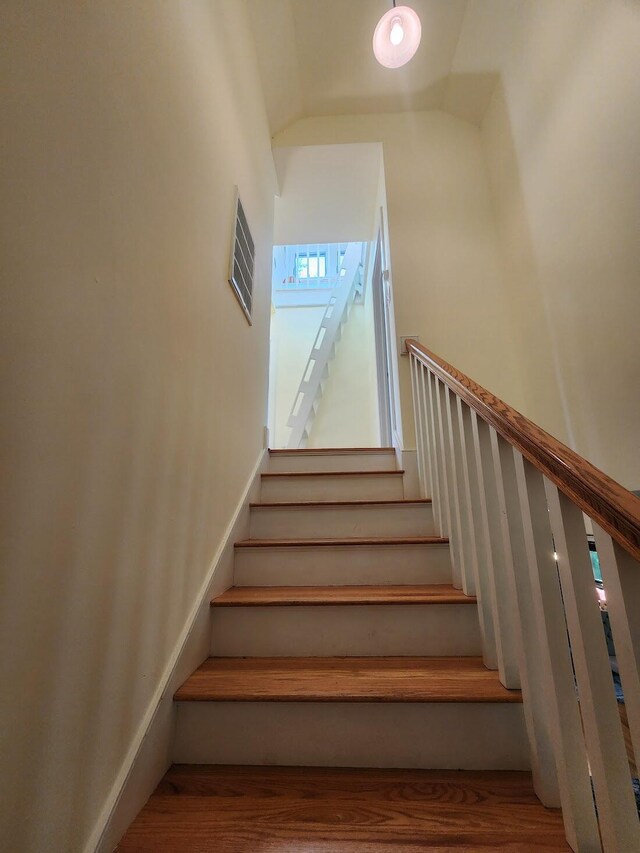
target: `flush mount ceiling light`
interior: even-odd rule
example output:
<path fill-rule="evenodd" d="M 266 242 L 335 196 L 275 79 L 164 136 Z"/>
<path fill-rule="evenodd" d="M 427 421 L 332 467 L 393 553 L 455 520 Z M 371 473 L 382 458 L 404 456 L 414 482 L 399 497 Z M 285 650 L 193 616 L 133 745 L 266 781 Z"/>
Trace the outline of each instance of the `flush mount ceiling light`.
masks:
<path fill-rule="evenodd" d="M 396 6 L 395 0 L 392 7 L 379 21 L 375 29 L 373 37 L 373 48 L 375 56 L 379 63 L 388 68 L 397 68 L 403 66 L 413 57 L 417 50 L 421 39 L 421 25 L 420 20 L 416 12 L 408 6 Z"/>

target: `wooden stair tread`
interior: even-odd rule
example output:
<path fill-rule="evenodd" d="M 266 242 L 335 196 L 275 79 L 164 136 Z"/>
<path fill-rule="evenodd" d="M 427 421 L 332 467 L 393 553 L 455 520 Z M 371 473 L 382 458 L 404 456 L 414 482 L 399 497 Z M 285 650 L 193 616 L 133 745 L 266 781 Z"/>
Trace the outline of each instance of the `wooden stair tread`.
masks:
<path fill-rule="evenodd" d="M 422 537 L 351 537 L 314 539 L 309 538 L 279 539 L 253 539 L 241 540 L 235 543 L 235 548 L 260 547 L 284 547 L 357 546 L 396 545 L 426 545 L 449 544 L 448 538 L 436 536 L 424 536 Z"/>
<path fill-rule="evenodd" d="M 352 471 L 348 470 L 344 471 L 302 471 L 280 472 L 268 472 L 260 474 L 262 478 L 297 478 L 310 477 L 314 478 L 333 477 L 365 477 L 380 476 L 403 477 L 405 472 L 404 469 L 395 469 L 393 470 L 368 470 Z"/>
<path fill-rule="evenodd" d="M 297 605 L 320 606 L 343 605 L 405 605 L 475 604 L 476 598 L 465 594 L 451 585 L 356 585 L 334 586 L 301 586 L 233 587 L 214 599 L 211 604 L 216 607 L 251 606 L 293 606 Z"/>
<path fill-rule="evenodd" d="M 347 769 L 335 768 L 173 765 L 116 848 L 122 853 L 202 853 L 206 850 L 221 853 L 283 853 L 288 850 L 321 853 L 401 853 L 422 850 L 485 853 L 496 850 L 547 853 L 568 853 L 560 810 L 544 808 L 535 795 L 529 772 Z"/>
<path fill-rule="evenodd" d="M 176 701 L 284 701 L 347 702 L 411 702 L 520 703 L 522 699 L 520 691 L 507 690 L 499 682 L 497 673 L 486 669 L 480 657 L 330 657 L 324 658 L 292 657 L 266 658 L 208 658 L 175 693 Z"/>
<path fill-rule="evenodd" d="M 387 455 L 391 453 L 395 453 L 395 448 L 391 447 L 341 447 L 337 448 L 296 448 L 290 449 L 286 448 L 276 449 L 269 449 L 269 455 L 291 456 L 336 455 L 363 454 L 382 454 Z"/>
<path fill-rule="evenodd" d="M 286 501 L 256 502 L 250 504 L 251 509 L 272 508 L 292 509 L 301 508 L 317 508 L 350 507 L 391 506 L 406 507 L 416 505 L 429 505 L 433 502 L 431 498 L 423 498 L 419 499 L 391 499 L 369 500 L 322 500 L 300 501 Z"/>

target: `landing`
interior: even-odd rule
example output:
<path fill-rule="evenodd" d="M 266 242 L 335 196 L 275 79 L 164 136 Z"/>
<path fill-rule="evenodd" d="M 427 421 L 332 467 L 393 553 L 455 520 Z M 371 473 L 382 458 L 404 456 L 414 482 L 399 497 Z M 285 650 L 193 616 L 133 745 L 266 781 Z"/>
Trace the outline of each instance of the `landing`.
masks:
<path fill-rule="evenodd" d="M 126 853 L 157 851 L 176 853 L 256 853 L 388 853 L 415 853 L 419 850 L 483 853 L 498 850 L 522 853 L 535 850 L 539 853 L 568 853 L 560 811 L 545 809 L 534 795 L 529 774 L 512 772 L 477 772 L 266 767 L 193 766 L 177 765 L 171 768 L 116 850 Z"/>

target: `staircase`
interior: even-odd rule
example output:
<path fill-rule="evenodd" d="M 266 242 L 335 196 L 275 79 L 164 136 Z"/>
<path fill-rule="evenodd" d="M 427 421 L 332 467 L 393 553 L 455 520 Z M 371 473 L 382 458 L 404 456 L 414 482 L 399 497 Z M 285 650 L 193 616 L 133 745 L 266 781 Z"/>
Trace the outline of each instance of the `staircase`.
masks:
<path fill-rule="evenodd" d="M 453 586 L 448 539 L 435 535 L 432 500 L 404 497 L 404 472 L 398 469 L 393 448 L 270 451 L 269 470 L 262 475 L 260 503 L 251 504 L 250 538 L 236 543 L 234 585 L 211 602 L 211 655 L 176 692 L 177 720 L 173 758 L 176 763 L 122 841 L 119 850 L 308 850 L 337 851 L 405 851 L 404 842 L 446 849 L 482 850 L 498 848 L 567 851 L 560 812 L 543 808 L 533 793 L 529 772 L 529 757 L 520 691 L 504 689 L 496 672 L 484 667 L 476 598 Z"/>
<path fill-rule="evenodd" d="M 496 674 L 483 667 L 476 601 L 452 586 L 447 540 L 435 535 L 431 501 L 404 499 L 403 478 L 392 449 L 342 451 L 271 451 L 270 471 L 262 475 L 261 502 L 251 506 L 250 539 L 236 543 L 235 586 L 212 602 L 211 656 L 177 691 L 178 716 L 174 759 L 180 763 L 494 769 L 522 769 L 529 766 L 520 692 L 505 690 Z"/>
<path fill-rule="evenodd" d="M 640 503 L 633 494 L 422 345 L 408 340 L 421 498 L 405 494 L 405 480 L 392 448 L 271 450 L 268 470 L 262 476 L 260 501 L 251 506 L 249 539 L 235 543 L 234 585 L 211 602 L 211 655 L 176 692 L 175 764 L 122 840 L 119 850 L 318 851 L 486 850 L 491 849 L 623 853 L 640 850 L 640 826 L 634 790 L 640 730 Z M 615 692 L 601 611 L 604 604 L 615 643 L 617 683 Z M 596 545 L 603 584 L 596 590 L 589 535 Z"/>

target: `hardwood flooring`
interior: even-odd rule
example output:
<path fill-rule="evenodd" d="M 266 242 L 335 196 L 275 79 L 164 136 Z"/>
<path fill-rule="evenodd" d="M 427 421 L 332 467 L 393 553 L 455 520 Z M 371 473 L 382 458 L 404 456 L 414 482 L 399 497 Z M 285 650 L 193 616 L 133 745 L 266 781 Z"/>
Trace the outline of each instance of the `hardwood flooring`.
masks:
<path fill-rule="evenodd" d="M 348 537 L 313 539 L 309 538 L 289 539 L 251 539 L 241 540 L 235 543 L 235 548 L 247 548 L 264 547 L 271 548 L 294 547 L 308 547 L 312 548 L 323 547 L 361 546 L 368 547 L 391 545 L 437 545 L 450 543 L 448 538 L 436 536 L 420 536 L 418 537 Z"/>
<path fill-rule="evenodd" d="M 393 506 L 397 506 L 432 505 L 432 498 L 409 499 L 403 498 L 401 499 L 355 500 L 331 500 L 321 501 L 317 500 L 297 501 L 278 501 L 264 502 L 262 501 L 250 504 L 250 509 L 271 508 L 283 508 L 287 509 L 300 508 L 323 508 L 348 507 Z"/>
<path fill-rule="evenodd" d="M 116 849 L 122 853 L 325 853 L 446 853 L 488 853 L 496 850 L 510 853 L 568 853 L 560 811 L 545 809 L 535 797 L 529 774 L 510 772 L 481 772 L 268 767 L 177 766 L 171 768 Z"/>
<path fill-rule="evenodd" d="M 636 763 L 635 754 L 630 731 L 626 706 L 624 703 L 618 703 L 618 708 L 621 721 L 623 736 L 630 769 L 632 777 L 638 778 L 638 769 Z"/>
<path fill-rule="evenodd" d="M 388 585 L 308 586 L 232 587 L 211 601 L 214 607 L 311 605 L 320 606 L 340 605 L 405 604 L 433 605 L 444 604 L 476 604 L 476 598 L 465 594 L 451 585 L 439 584 L 437 585 Z"/>
<path fill-rule="evenodd" d="M 345 447 L 333 448 L 323 447 L 321 448 L 302 448 L 290 449 L 286 448 L 278 449 L 269 449 L 269 456 L 319 456 L 326 455 L 333 456 L 337 455 L 366 454 L 395 454 L 395 447 Z"/>
<path fill-rule="evenodd" d="M 351 470 L 337 471 L 301 471 L 279 472 L 267 472 L 261 474 L 261 478 L 266 480 L 270 479 L 291 478 L 323 478 L 360 477 L 377 477 L 381 476 L 398 477 L 403 477 L 405 472 L 403 469 L 383 469 L 381 470 L 371 470 L 355 471 Z"/>
<path fill-rule="evenodd" d="M 263 658 L 209 658 L 188 678 L 175 695 L 176 701 L 281 701 L 384 702 L 465 702 L 478 703 L 522 702 L 521 691 L 506 689 L 500 684 L 497 673 L 485 668 L 480 657 L 344 657 L 340 658 L 267 657 Z"/>

